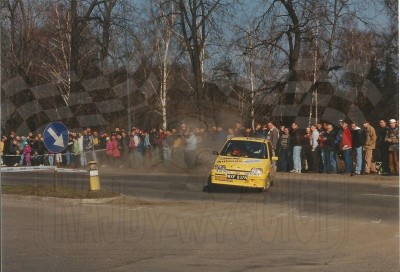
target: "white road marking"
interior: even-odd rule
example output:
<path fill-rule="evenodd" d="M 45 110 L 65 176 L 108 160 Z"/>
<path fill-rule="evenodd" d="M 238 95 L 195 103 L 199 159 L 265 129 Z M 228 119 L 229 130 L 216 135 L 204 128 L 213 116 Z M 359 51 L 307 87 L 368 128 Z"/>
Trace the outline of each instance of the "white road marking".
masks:
<path fill-rule="evenodd" d="M 369 196 L 374 196 L 389 197 L 400 198 L 400 197 L 399 195 L 395 195 L 381 194 L 364 194 L 362 195 Z"/>
<path fill-rule="evenodd" d="M 274 216 L 274 217 L 278 218 L 279 217 L 285 216 L 294 211 L 295 210 L 297 209 L 295 208 L 290 209 L 289 211 L 285 212 L 279 214 Z"/>
<path fill-rule="evenodd" d="M 400 188 L 400 185 L 398 184 L 385 184 L 383 185 L 379 186 L 382 188 Z"/>

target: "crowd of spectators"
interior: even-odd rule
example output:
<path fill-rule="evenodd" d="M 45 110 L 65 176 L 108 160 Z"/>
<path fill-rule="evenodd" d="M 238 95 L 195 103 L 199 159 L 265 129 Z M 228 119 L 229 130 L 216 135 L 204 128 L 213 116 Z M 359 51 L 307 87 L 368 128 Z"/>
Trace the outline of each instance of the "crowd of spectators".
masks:
<path fill-rule="evenodd" d="M 235 127 L 224 129 L 220 126 L 213 126 L 208 129 L 197 127 L 190 127 L 184 123 L 176 128 L 168 129 L 153 128 L 149 131 L 144 130 L 134 127 L 129 131 L 122 129 L 116 128 L 109 132 L 101 132 L 87 128 L 74 132 L 70 132 L 67 146 L 63 152 L 55 154 L 46 148 L 42 134 L 34 135 L 30 133 L 26 136 L 18 136 L 12 131 L 7 135 L 3 135 L 0 144 L 0 156 L 2 166 L 42 165 L 78 167 L 87 167 L 88 161 L 95 160 L 99 161 L 102 167 L 150 168 L 161 162 L 166 166 L 174 165 L 187 168 L 193 168 L 198 160 L 198 150 L 205 147 L 217 150 L 221 149 L 225 141 L 235 136 L 263 138 L 268 139 L 272 142 L 275 154 L 278 158 L 278 171 L 296 173 L 312 172 L 317 173 L 341 173 L 350 175 L 373 174 L 398 175 L 399 171 L 398 149 L 399 145 L 399 132 L 398 121 L 390 119 L 387 126 L 387 120 L 381 119 L 376 128 L 367 121 L 362 124 L 339 119 L 337 126 L 327 122 L 318 123 L 306 128 L 300 128 L 295 122 L 289 127 L 283 126 L 277 127 L 273 121 L 262 124 L 257 124 L 254 130 L 250 127 L 243 127 L 241 123 L 237 122 Z"/>
<path fill-rule="evenodd" d="M 195 166 L 197 156 L 196 152 L 202 144 L 201 135 L 205 129 L 196 128 L 192 129 L 183 124 L 177 129 L 160 129 L 154 128 L 148 131 L 133 127 L 130 131 L 123 129 L 116 128 L 109 132 L 100 132 L 87 127 L 77 132 L 69 132 L 69 139 L 66 148 L 60 153 L 53 153 L 45 146 L 43 134 L 34 135 L 30 132 L 27 136 L 18 136 L 13 130 L 7 135 L 3 135 L 0 145 L 0 157 L 2 166 L 37 166 L 48 165 L 53 166 L 86 167 L 89 161 L 95 160 L 100 162 L 101 167 L 135 168 L 144 167 L 149 168 L 163 161 L 168 166 L 175 164 L 180 167 L 191 168 Z"/>
<path fill-rule="evenodd" d="M 375 129 L 367 120 L 360 124 L 343 120 L 339 120 L 337 129 L 330 123 L 324 122 L 313 124 L 309 127 L 301 130 L 296 123 L 293 123 L 290 128 L 283 126 L 281 127 L 279 140 L 276 146 L 276 154 L 279 158 L 278 163 L 278 169 L 284 172 L 299 173 L 308 172 L 334 174 L 338 173 L 350 175 L 374 174 L 391 175 L 399 175 L 399 129 L 398 122 L 394 119 L 390 119 L 387 126 L 387 120 L 381 119 Z"/>

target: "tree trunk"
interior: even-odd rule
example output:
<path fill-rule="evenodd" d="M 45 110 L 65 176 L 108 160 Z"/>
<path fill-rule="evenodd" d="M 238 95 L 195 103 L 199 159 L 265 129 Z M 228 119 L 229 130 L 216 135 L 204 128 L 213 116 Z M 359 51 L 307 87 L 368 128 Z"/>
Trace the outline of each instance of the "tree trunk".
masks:
<path fill-rule="evenodd" d="M 75 73 L 78 74 L 78 67 L 79 49 L 80 37 L 79 24 L 77 10 L 77 0 L 70 0 L 71 2 L 71 14 L 70 18 L 71 22 L 70 21 L 71 31 L 71 37 L 70 52 L 71 50 L 70 59 L 70 63 L 71 73 Z"/>
<path fill-rule="evenodd" d="M 286 1 L 282 0 L 281 1 L 287 11 L 292 24 L 289 29 L 287 34 L 289 43 L 289 68 L 288 85 L 285 97 L 285 105 L 295 105 L 295 97 L 298 78 L 297 68 L 298 60 L 300 55 L 301 47 L 301 31 L 300 27 L 299 20 L 295 11 L 291 0 Z M 291 116 L 287 116 L 283 118 L 284 123 L 288 124 L 293 121 L 294 118 Z M 293 39 L 292 33 L 295 37 Z"/>
<path fill-rule="evenodd" d="M 168 61 L 169 49 L 170 39 L 170 35 L 168 32 L 164 45 L 163 55 L 162 62 L 161 67 L 162 65 L 161 74 L 161 80 L 162 78 L 161 87 L 161 99 L 162 115 L 163 129 L 167 129 L 167 87 L 168 67 Z"/>

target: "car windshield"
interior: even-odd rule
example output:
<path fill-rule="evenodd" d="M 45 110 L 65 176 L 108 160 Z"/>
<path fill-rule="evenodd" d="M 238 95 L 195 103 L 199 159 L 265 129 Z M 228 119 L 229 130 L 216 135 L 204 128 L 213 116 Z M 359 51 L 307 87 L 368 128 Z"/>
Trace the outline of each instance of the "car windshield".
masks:
<path fill-rule="evenodd" d="M 225 145 L 222 150 L 220 155 L 224 156 L 243 157 L 249 158 L 266 159 L 268 158 L 268 155 L 266 151 L 266 147 L 265 143 L 259 142 L 246 141 L 230 140 Z"/>

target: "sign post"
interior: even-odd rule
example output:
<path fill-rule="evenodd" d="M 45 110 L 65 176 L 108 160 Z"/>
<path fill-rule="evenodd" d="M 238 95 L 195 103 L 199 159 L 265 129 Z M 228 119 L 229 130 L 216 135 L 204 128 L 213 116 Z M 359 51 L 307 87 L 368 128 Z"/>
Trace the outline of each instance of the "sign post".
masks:
<path fill-rule="evenodd" d="M 69 138 L 68 130 L 67 128 L 63 123 L 59 122 L 53 122 L 49 124 L 48 124 L 44 130 L 43 134 L 44 140 L 44 144 L 50 153 L 59 153 L 63 151 L 67 146 Z M 57 190 L 57 166 L 55 166 L 54 179 L 54 188 L 56 192 Z"/>

